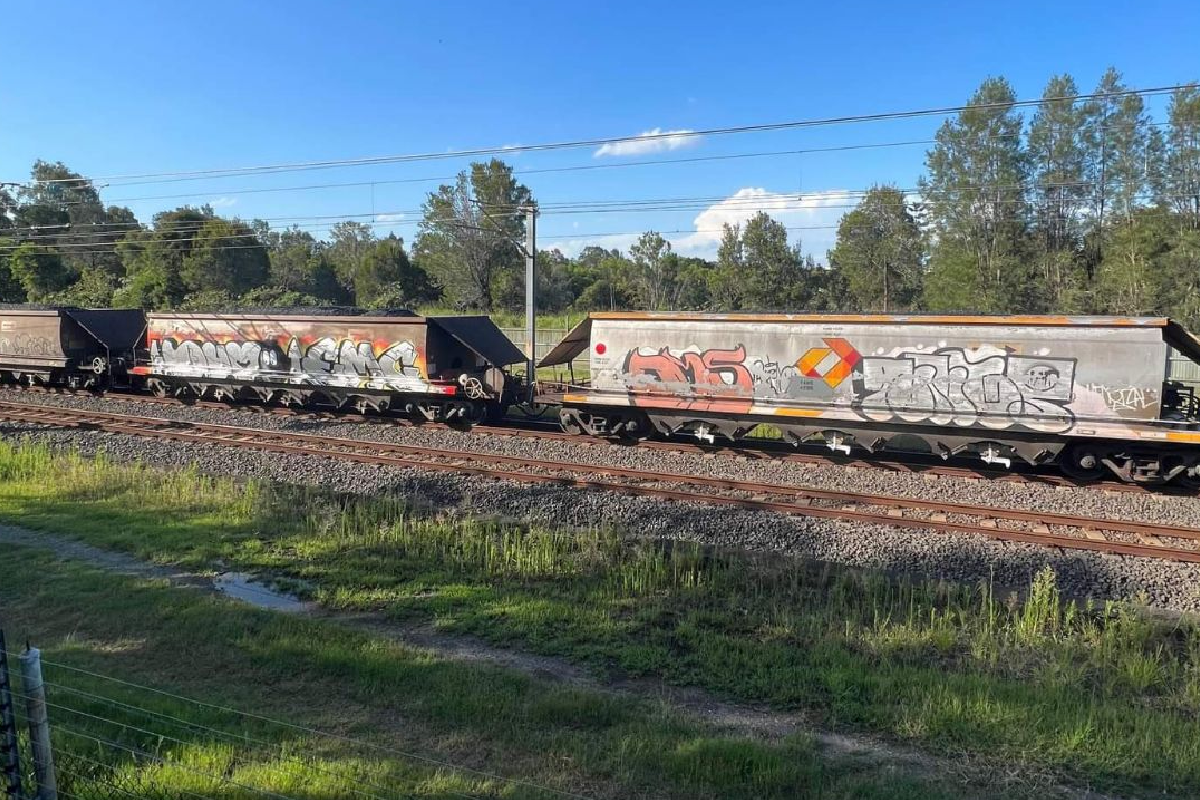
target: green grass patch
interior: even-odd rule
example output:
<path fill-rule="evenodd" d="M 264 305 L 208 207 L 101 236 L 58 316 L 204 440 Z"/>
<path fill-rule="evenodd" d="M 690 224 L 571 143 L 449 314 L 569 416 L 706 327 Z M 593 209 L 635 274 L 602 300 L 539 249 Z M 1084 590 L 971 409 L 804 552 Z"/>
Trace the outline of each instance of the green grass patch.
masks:
<path fill-rule="evenodd" d="M 15 545 L 4 549 L 5 568 L 37 578 L 0 584 L 0 614 L 11 637 L 31 636 L 43 649 L 60 791 L 70 798 L 286 797 L 308 800 L 344 798 L 553 798 L 565 791 L 588 797 L 751 798 L 950 798 L 941 781 L 910 779 L 867 765 L 821 759 L 807 738 L 797 735 L 772 743 L 710 733 L 649 703 L 541 683 L 504 669 L 436 659 L 427 652 L 323 622 L 277 614 L 149 581 L 118 577 Z M 334 734 L 319 735 L 259 717 Z M 260 717 L 229 713 L 228 707 Z"/>
<path fill-rule="evenodd" d="M 963 587 L 813 566 L 784 557 L 754 558 L 687 545 L 628 540 L 610 531 L 569 532 L 423 516 L 398 499 L 339 499 L 314 489 L 277 487 L 51 455 L 39 448 L 0 448 L 0 518 L 173 564 L 202 569 L 218 560 L 230 568 L 270 574 L 314 586 L 313 597 L 331 608 L 378 610 L 403 620 L 435 621 L 445 631 L 468 633 L 628 675 L 651 676 L 785 709 L 803 709 L 825 725 L 879 733 L 941 752 L 1046 769 L 1115 789 L 1191 795 L 1200 790 L 1200 737 L 1194 736 L 1200 705 L 1200 633 L 1191 622 L 1165 623 L 1116 605 L 1077 604 L 1060 598 L 1051 573 L 1038 576 L 1025 603 L 995 595 L 989 586 Z M 680 752 L 697 753 L 698 763 L 672 767 L 661 748 L 653 772 L 705 781 L 727 774 L 700 744 Z M 436 704 L 438 722 L 470 725 L 481 697 L 445 709 Z"/>

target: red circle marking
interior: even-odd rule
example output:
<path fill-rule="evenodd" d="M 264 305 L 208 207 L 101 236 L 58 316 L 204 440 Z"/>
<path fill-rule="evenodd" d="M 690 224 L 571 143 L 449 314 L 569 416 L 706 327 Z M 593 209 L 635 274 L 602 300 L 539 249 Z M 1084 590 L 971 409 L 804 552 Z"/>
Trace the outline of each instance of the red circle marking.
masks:
<path fill-rule="evenodd" d="M 595 347 L 595 352 L 599 355 L 605 355 L 607 348 L 604 343 L 598 343 Z"/>

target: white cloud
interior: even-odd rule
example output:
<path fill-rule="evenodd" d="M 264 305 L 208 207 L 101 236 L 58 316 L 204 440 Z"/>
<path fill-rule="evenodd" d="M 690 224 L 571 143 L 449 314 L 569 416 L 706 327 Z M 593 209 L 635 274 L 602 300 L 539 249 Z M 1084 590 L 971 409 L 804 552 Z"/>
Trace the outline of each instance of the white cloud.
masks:
<path fill-rule="evenodd" d="M 238 202 L 237 198 L 222 197 L 208 201 L 208 205 L 214 208 L 230 207 L 234 205 Z"/>
<path fill-rule="evenodd" d="M 405 213 L 381 213 L 375 215 L 375 222 L 382 223 L 402 221 L 405 217 Z"/>
<path fill-rule="evenodd" d="M 744 226 L 760 210 L 788 228 L 788 239 L 791 244 L 802 243 L 804 255 L 812 255 L 818 263 L 826 264 L 828 251 L 836 242 L 836 227 L 840 219 L 859 199 L 857 194 L 839 188 L 807 193 L 778 193 L 762 188 L 746 187 L 704 209 L 693 220 L 694 231 L 690 233 L 663 233 L 677 253 L 688 256 L 715 258 L 725 224 Z M 597 246 L 609 249 L 616 248 L 627 254 L 630 247 L 640 237 L 640 233 L 617 234 L 549 240 L 544 245 L 545 249 L 557 249 L 569 256 L 576 256 L 586 247 Z M 650 224 L 647 228 L 662 231 L 670 225 Z"/>
<path fill-rule="evenodd" d="M 610 250 L 615 248 L 623 253 L 627 253 L 631 245 L 635 244 L 641 233 L 622 233 L 616 234 L 566 239 L 554 238 L 539 244 L 539 249 L 548 250 L 558 250 L 568 257 L 578 256 L 586 247 L 595 246 Z"/>
<path fill-rule="evenodd" d="M 604 144 L 594 152 L 593 157 L 638 155 L 676 150 L 698 142 L 700 137 L 691 135 L 692 131 L 685 129 L 664 131 L 656 127 L 628 140 Z"/>
<path fill-rule="evenodd" d="M 840 188 L 808 193 L 776 193 L 763 188 L 747 187 L 705 209 L 692 221 L 696 232 L 671 239 L 673 248 L 682 254 L 709 257 L 714 255 L 722 237 L 725 224 L 743 226 L 761 210 L 788 228 L 801 228 L 787 232 L 791 243 L 802 241 L 806 252 L 822 262 L 836 238 L 835 226 L 841 217 L 855 201 L 855 196 Z"/>

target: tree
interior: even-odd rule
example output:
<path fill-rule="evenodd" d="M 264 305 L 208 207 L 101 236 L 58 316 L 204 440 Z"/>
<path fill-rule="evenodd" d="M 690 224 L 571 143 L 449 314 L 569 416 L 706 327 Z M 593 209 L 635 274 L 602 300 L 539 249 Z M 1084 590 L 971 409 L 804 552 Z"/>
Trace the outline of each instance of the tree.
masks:
<path fill-rule="evenodd" d="M 0 302 L 19 303 L 26 301 L 25 289 L 13 274 L 11 270 L 11 256 L 18 246 L 17 239 L 0 236 Z"/>
<path fill-rule="evenodd" d="M 745 283 L 744 298 L 748 307 L 759 309 L 783 309 L 807 306 L 810 287 L 806 286 L 803 260 L 798 246 L 793 247 L 789 244 L 786 226 L 760 211 L 745 224 L 741 245 Z"/>
<path fill-rule="evenodd" d="M 1147 148 L 1153 140 L 1149 132 L 1149 118 L 1144 112 L 1144 104 L 1140 95 L 1128 94 L 1119 72 L 1109 67 L 1093 94 L 1100 95 L 1084 105 L 1084 138 L 1087 154 L 1085 173 L 1091 197 L 1089 263 L 1093 270 L 1104 257 L 1105 226 L 1113 217 L 1129 223 L 1154 169 L 1147 169 Z"/>
<path fill-rule="evenodd" d="M 2 186 L 0 186 L 0 234 L 14 227 L 18 206 L 16 199 Z"/>
<path fill-rule="evenodd" d="M 1096 274 L 1096 301 L 1099 310 L 1105 313 L 1124 315 L 1143 315 L 1156 313 L 1163 293 L 1160 287 L 1159 265 L 1168 248 L 1169 217 L 1160 209 L 1138 209 L 1128 218 L 1118 220 L 1112 225 L 1103 257 Z"/>
<path fill-rule="evenodd" d="M 1043 93 L 1044 102 L 1035 114 L 1028 134 L 1028 152 L 1032 182 L 1031 198 L 1035 239 L 1033 246 L 1041 270 L 1040 281 L 1045 290 L 1048 307 L 1064 312 L 1081 310 L 1081 289 L 1087 277 L 1080 259 L 1083 235 L 1083 212 L 1088 200 L 1087 163 L 1084 132 L 1085 112 L 1073 99 L 1078 92 L 1075 82 L 1068 74 L 1051 78 Z"/>
<path fill-rule="evenodd" d="M 924 257 L 924 239 L 904 195 L 898 188 L 887 186 L 873 186 L 857 207 L 843 216 L 839 224 L 836 243 L 830 254 L 831 267 L 839 270 L 846 282 L 850 300 L 856 309 L 888 312 L 911 309 L 919 296 Z"/>
<path fill-rule="evenodd" d="M 742 308 L 745 301 L 744 284 L 745 263 L 740 224 L 724 223 L 722 231 L 722 238 L 718 248 L 717 263 L 710 279 L 710 293 L 717 301 L 717 309 L 733 310 Z"/>
<path fill-rule="evenodd" d="M 511 304 L 517 294 L 513 289 L 521 279 L 523 259 L 518 243 L 524 240 L 525 224 L 522 210 L 533 202 L 529 189 L 515 181 L 511 167 L 498 159 L 485 163 L 473 163 L 468 171 L 459 174 L 454 184 L 443 185 L 429 195 L 423 207 L 423 216 L 414 250 L 417 261 L 451 300 L 486 310 L 494 308 L 498 297 L 506 294 Z"/>
<path fill-rule="evenodd" d="M 650 310 L 673 308 L 676 295 L 676 269 L 678 265 L 668 241 L 655 231 L 647 231 L 630 247 L 630 258 L 632 262 L 634 282 L 640 306 Z"/>
<path fill-rule="evenodd" d="M 1169 109 L 1168 153 L 1164 174 L 1165 194 L 1170 204 L 1182 217 L 1185 227 L 1193 231 L 1200 230 L 1200 88 L 1194 85 L 1174 91 Z"/>
<path fill-rule="evenodd" d="M 354 279 L 355 302 L 363 307 L 412 306 L 431 298 L 431 283 L 423 270 L 411 263 L 401 240 L 393 234 L 377 242 L 364 255 Z"/>
<path fill-rule="evenodd" d="M 206 206 L 199 209 L 186 206 L 171 211 L 161 212 L 153 217 L 153 230 L 138 228 L 127 233 L 116 246 L 126 278 L 114 297 L 114 304 L 120 306 L 152 308 L 171 308 L 179 305 L 187 291 L 182 275 L 183 261 L 190 255 L 196 232 L 215 217 L 211 208 Z"/>
<path fill-rule="evenodd" d="M 265 249 L 251 228 L 239 220 L 215 218 L 206 221 L 192 233 L 192 244 L 182 263 L 180 274 L 187 293 L 220 292 L 236 297 L 254 288 L 265 285 L 270 280 L 270 261 Z"/>
<path fill-rule="evenodd" d="M 343 221 L 335 224 L 330 233 L 330 242 L 328 253 L 339 283 L 345 291 L 346 296 L 353 296 L 355 280 L 366 253 L 373 247 L 376 240 L 373 231 L 369 225 L 354 221 Z"/>
<path fill-rule="evenodd" d="M 118 287 L 117 278 L 107 269 L 98 267 L 96 268 L 85 268 L 75 281 L 66 288 L 47 297 L 46 302 L 56 305 L 68 305 L 89 308 L 106 308 L 112 306 L 115 293 Z"/>
<path fill-rule="evenodd" d="M 616 249 L 609 250 L 594 246 L 583 249 L 574 264 L 572 282 L 576 296 L 574 307 L 580 310 L 608 309 L 612 310 L 633 308 L 635 303 L 632 274 L 634 265 Z"/>
<path fill-rule="evenodd" d="M 252 225 L 267 248 L 270 261 L 271 286 L 282 294 L 291 293 L 299 298 L 309 297 L 315 302 L 346 303 L 351 297 L 339 280 L 330 245 L 319 242 L 308 232 L 295 227 L 279 232 L 271 231 L 265 222 L 257 221 Z M 351 258 L 350 263 L 358 264 L 358 258 Z M 303 305 L 312 303 L 298 302 L 293 304 Z"/>
<path fill-rule="evenodd" d="M 685 310 L 697 310 L 708 309 L 713 306 L 713 297 L 711 289 L 716 268 L 714 263 L 701 258 L 677 256 L 677 275 L 676 279 L 678 287 L 676 307 Z"/>
<path fill-rule="evenodd" d="M 1176 230 L 1170 239 L 1167 252 L 1160 257 L 1158 268 L 1157 292 L 1159 296 L 1156 305 L 1161 311 L 1183 322 L 1193 331 L 1200 327 L 1200 230 L 1188 226 L 1180 230 Z"/>
<path fill-rule="evenodd" d="M 25 242 L 16 247 L 8 256 L 8 267 L 11 275 L 24 289 L 28 300 L 35 303 L 44 301 L 51 295 L 66 288 L 70 283 L 71 275 L 58 254 L 52 250 L 29 242 Z"/>
<path fill-rule="evenodd" d="M 57 250 L 67 270 L 77 276 L 88 269 L 103 269 L 115 275 L 121 275 L 120 262 L 115 245 L 137 223 L 130 209 L 114 207 L 105 208 L 93 183 L 61 162 L 52 163 L 39 160 L 33 165 L 30 182 L 18 192 L 20 202 L 16 210 L 16 228 L 35 228 L 36 243 Z"/>
<path fill-rule="evenodd" d="M 572 280 L 571 261 L 560 251 L 556 249 L 549 251 L 539 251 L 537 259 L 537 295 L 539 311 L 556 312 L 568 308 L 575 299 L 576 295 Z"/>
<path fill-rule="evenodd" d="M 1004 78 L 989 78 L 981 85 L 965 109 L 938 129 L 935 146 L 927 155 L 928 176 L 921 180 L 921 190 L 937 241 L 931 256 L 929 289 L 937 293 L 966 278 L 970 282 L 958 296 L 967 298 L 977 310 L 1000 311 L 1015 308 L 1031 310 L 1038 305 L 1038 291 L 1026 257 L 1026 208 L 1027 162 L 1021 143 L 1022 117 L 1014 110 L 1015 94 Z M 931 307 L 945 307 L 950 298 L 934 295 L 927 298 Z M 974 264 L 973 274 L 964 273 L 963 264 Z"/>
<path fill-rule="evenodd" d="M 808 304 L 812 288 L 808 283 L 809 272 L 803 268 L 804 262 L 799 247 L 789 245 L 786 227 L 760 210 L 743 226 L 725 224 L 717 260 L 710 284 L 717 303 L 722 307 L 764 309 L 801 307 Z"/>

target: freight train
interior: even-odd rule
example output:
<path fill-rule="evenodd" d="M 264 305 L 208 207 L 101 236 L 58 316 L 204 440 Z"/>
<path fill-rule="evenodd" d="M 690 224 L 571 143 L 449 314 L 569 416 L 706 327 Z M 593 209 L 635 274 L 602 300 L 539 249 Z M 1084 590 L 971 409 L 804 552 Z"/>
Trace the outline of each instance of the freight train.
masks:
<path fill-rule="evenodd" d="M 968 455 L 990 464 L 1055 465 L 1070 476 L 1093 480 L 1110 473 L 1130 482 L 1200 484 L 1200 403 L 1191 388 L 1168 379 L 1172 351 L 1200 364 L 1200 341 L 1169 318 L 1030 316 L 744 315 L 616 312 L 591 314 L 541 360 L 540 366 L 571 365 L 586 357 L 589 377 L 537 400 L 559 406 L 561 427 L 569 433 L 630 440 L 685 435 L 710 443 L 741 440 L 766 423 L 793 443 L 819 443 L 838 453 L 920 450 L 943 456 Z M 372 313 L 339 309 L 201 314 L 59 308 L 0 308 L 0 381 L 93 390 L 125 389 L 168 396 L 386 413 L 462 426 L 501 418 L 509 407 L 528 400 L 528 386 L 508 369 L 525 357 L 486 316 L 424 317 L 407 312 Z"/>
<path fill-rule="evenodd" d="M 282 404 L 318 408 L 401 413 L 415 419 L 463 425 L 502 417 L 507 407 L 524 399 L 521 379 L 508 371 L 509 365 L 524 361 L 524 356 L 486 316 L 424 317 L 405 312 L 367 315 L 352 309 L 305 310 L 303 314 L 280 312 L 213 314 L 176 313 L 156 314 L 127 309 L 23 308 L 0 310 L 0 381 L 91 390 L 125 389 L 175 397 Z"/>
<path fill-rule="evenodd" d="M 990 464 L 1056 464 L 1069 475 L 1092 480 L 1111 473 L 1128 482 L 1200 484 L 1200 406 L 1192 389 L 1169 379 L 1168 368 L 1172 350 L 1200 363 L 1200 341 L 1167 318 L 1032 316 L 736 315 L 662 313 L 597 313 L 582 322 L 540 362 L 541 366 L 570 365 L 585 356 L 590 377 L 559 395 L 561 425 L 566 432 L 622 438 L 686 434 L 707 442 L 742 439 L 765 422 L 791 441 L 820 443 L 834 451 L 922 450 L 943 456 L 971 454 Z"/>

